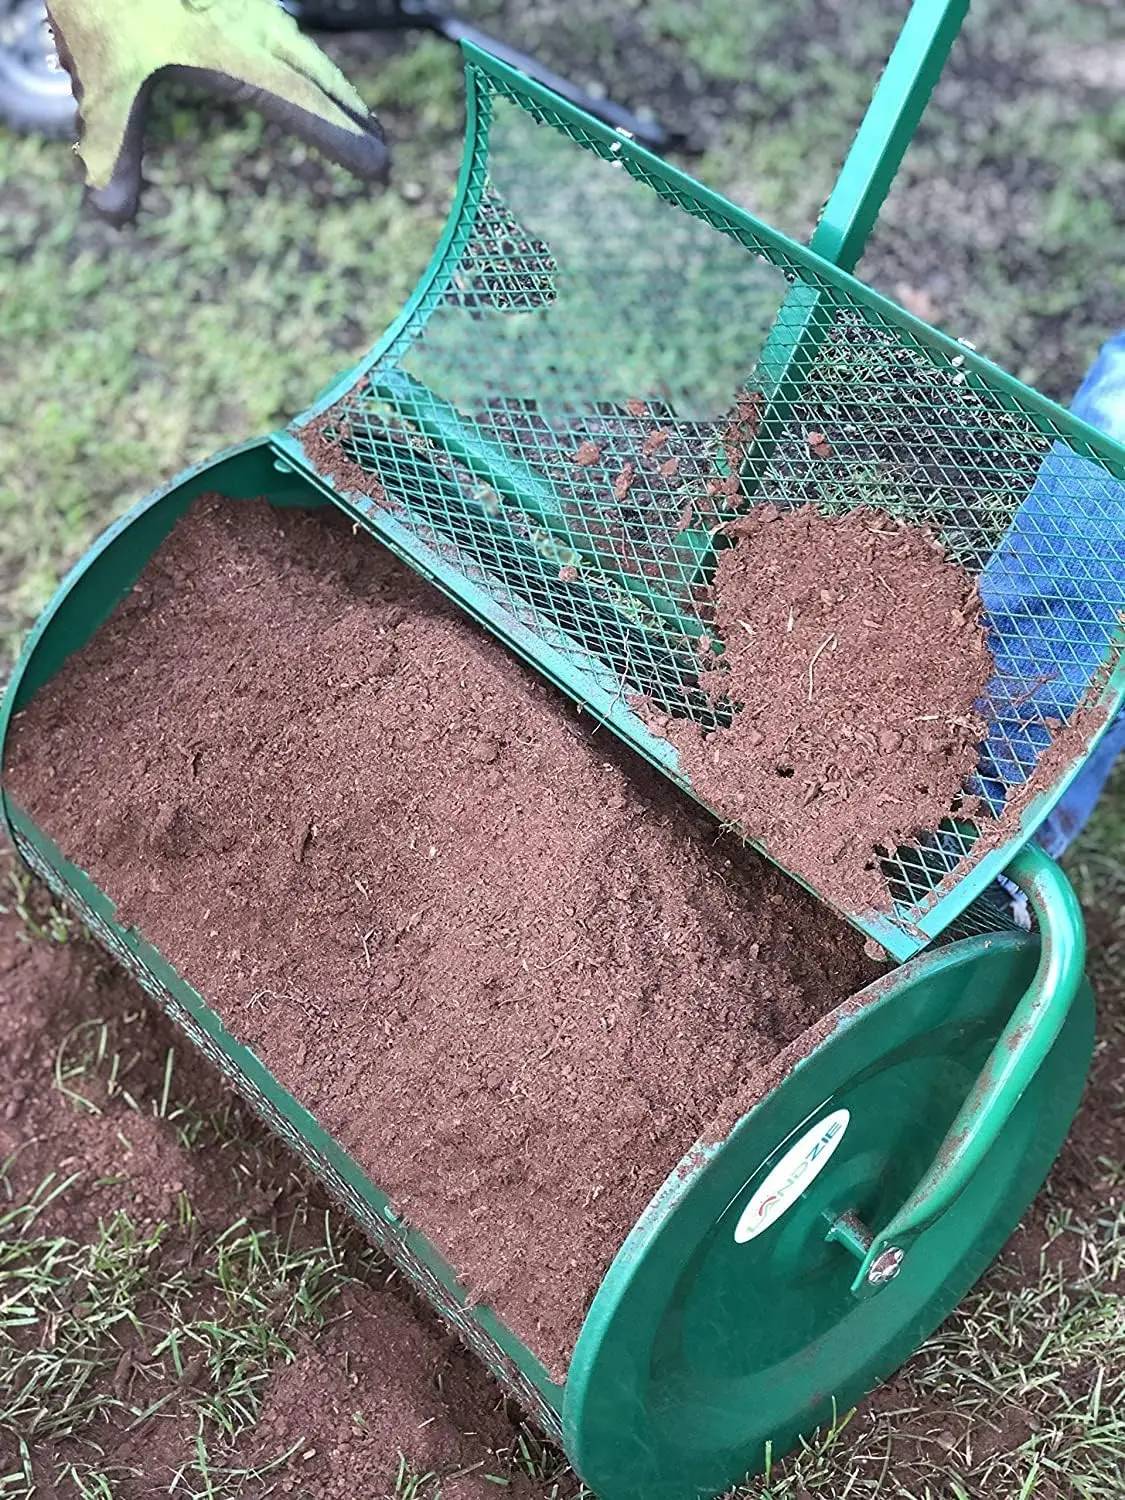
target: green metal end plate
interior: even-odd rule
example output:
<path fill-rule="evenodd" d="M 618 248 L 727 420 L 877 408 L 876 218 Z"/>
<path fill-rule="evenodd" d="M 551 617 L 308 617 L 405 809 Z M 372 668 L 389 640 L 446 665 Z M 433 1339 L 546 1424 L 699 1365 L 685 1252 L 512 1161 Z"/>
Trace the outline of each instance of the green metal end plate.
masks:
<path fill-rule="evenodd" d="M 591 1308 L 571 1365 L 563 1413 L 567 1450 L 585 1481 L 605 1500 L 682 1500 L 719 1494 L 787 1449 L 855 1401 L 903 1362 L 955 1307 L 1015 1227 L 1048 1170 L 1077 1107 L 1093 1044 L 1093 998 L 1085 982 L 1052 1051 L 1014 1110 L 983 1167 L 947 1211 L 913 1243 L 897 1278 L 863 1301 L 852 1295 L 855 1256 L 826 1238 L 831 1225 L 849 1210 L 870 1226 L 886 1224 L 922 1177 L 1037 966 L 1038 943 L 1022 935 L 970 939 L 916 960 L 867 992 L 867 1000 L 714 1148 L 686 1159 L 626 1242 Z"/>

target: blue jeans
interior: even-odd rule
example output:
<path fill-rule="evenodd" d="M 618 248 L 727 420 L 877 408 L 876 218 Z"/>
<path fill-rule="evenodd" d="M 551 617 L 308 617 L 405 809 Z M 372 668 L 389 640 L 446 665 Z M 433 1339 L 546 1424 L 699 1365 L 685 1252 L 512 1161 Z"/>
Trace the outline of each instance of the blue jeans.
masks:
<path fill-rule="evenodd" d="M 1068 718 L 1081 700 L 1091 676 L 1105 656 L 1108 639 L 1118 627 L 1118 613 L 1125 604 L 1125 549 L 1107 542 L 1106 515 L 1125 518 L 1125 486 L 1057 441 L 1044 460 L 1033 487 L 980 577 L 981 598 L 992 626 L 990 638 L 997 670 L 989 686 L 993 714 L 974 789 L 999 813 L 1008 789 L 1026 781 L 1051 735 L 1043 720 Z M 1037 841 L 1052 856 L 1060 855 L 1088 821 L 1119 752 L 1125 747 L 1125 713 L 1120 712 L 1037 833 Z M 1072 403 L 1071 411 L 1121 442 L 1125 440 L 1125 331 L 1105 343 Z"/>

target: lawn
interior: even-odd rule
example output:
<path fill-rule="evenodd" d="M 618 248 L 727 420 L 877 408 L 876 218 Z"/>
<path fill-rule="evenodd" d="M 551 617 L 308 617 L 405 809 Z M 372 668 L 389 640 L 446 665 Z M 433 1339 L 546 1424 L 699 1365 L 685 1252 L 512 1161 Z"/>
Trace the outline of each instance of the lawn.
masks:
<path fill-rule="evenodd" d="M 252 118 L 171 95 L 156 113 L 141 222 L 118 234 L 82 213 L 73 159 L 64 146 L 0 137 L 0 674 L 59 576 L 106 524 L 148 488 L 224 445 L 279 425 L 364 350 L 403 304 L 440 231 L 459 159 L 460 81 L 456 52 L 432 36 L 347 38 L 332 46 L 382 116 L 397 150 L 393 185 L 372 194 Z M 300 1490 L 291 1474 L 315 1443 L 304 1432 L 253 1442 L 271 1381 L 296 1361 L 313 1361 L 388 1274 L 322 1204 L 298 1212 L 289 1164 L 198 1070 L 172 1035 L 132 1042 L 146 1024 L 139 1000 L 99 983 L 70 993 L 64 1019 L 46 1016 L 36 1043 L 55 1123 L 74 1117 L 79 1143 L 30 1184 L 0 1167 L 0 1497 L 55 1493 L 16 1439 L 36 1412 L 40 1438 L 73 1467 L 59 1495 L 134 1496 L 135 1480 L 100 1470 L 94 1438 L 106 1390 L 135 1420 L 145 1393 L 166 1402 L 188 1447 L 176 1493 L 223 1497 Z M 1119 774 L 1068 866 L 1087 910 L 1101 1025 L 1091 1098 L 1108 1139 L 1079 1124 L 1026 1228 L 960 1310 L 888 1388 L 745 1493 L 766 1500 L 1120 1496 L 1125 1465 L 1125 1317 L 1119 1295 L 1125 1224 L 1125 777 Z M 1125 21 L 1115 0 L 1060 6 L 979 0 L 878 225 L 860 272 L 879 287 L 1056 398 L 1067 400 L 1103 337 L 1125 320 Z M 765 0 L 751 8 L 716 0 L 625 0 L 611 11 L 588 0 L 481 0 L 471 14 L 574 77 L 660 115 L 682 138 L 684 162 L 711 184 L 799 237 L 809 234 L 905 7 L 885 0 Z M 169 1159 L 165 1183 L 214 1171 L 260 1196 L 249 1208 L 216 1187 L 198 1232 L 189 1192 L 131 1205 L 129 1169 L 104 1166 L 135 1117 Z M 520 1494 L 547 1496 L 569 1483 L 529 1435 L 512 1427 L 472 1460 Z M 84 1237 L 52 1229 L 52 1207 L 74 1175 L 109 1184 Z M 0 904 L 56 956 L 79 940 L 11 883 Z M 436 1500 L 443 1481 L 398 1455 L 364 1495 Z M 27 1349 L 26 1327 L 49 1327 L 53 1357 Z M 149 1059 L 133 1092 L 117 1076 L 133 1053 Z M 126 1327 L 149 1358 L 123 1363 Z M 207 1379 L 183 1372 L 200 1355 Z"/>

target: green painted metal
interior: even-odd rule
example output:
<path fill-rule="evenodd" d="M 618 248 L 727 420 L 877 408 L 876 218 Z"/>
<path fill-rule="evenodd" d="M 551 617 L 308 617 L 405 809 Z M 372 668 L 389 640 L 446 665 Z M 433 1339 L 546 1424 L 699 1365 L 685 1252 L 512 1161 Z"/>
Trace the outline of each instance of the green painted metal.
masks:
<path fill-rule="evenodd" d="M 816 253 L 845 270 L 852 271 L 862 255 L 870 233 L 968 11 L 969 0 L 914 0 L 890 57 L 809 245 Z"/>
<path fill-rule="evenodd" d="M 950 1127 L 926 1173 L 888 1223 L 871 1241 L 852 1287 L 857 1296 L 874 1296 L 883 1290 L 869 1278 L 875 1262 L 893 1248 L 905 1253 L 933 1222 L 952 1205 L 983 1166 L 1019 1101 L 1045 1062 L 1069 1014 L 1073 999 L 1083 982 L 1086 945 L 1082 914 L 1074 890 L 1058 865 L 1033 844 L 1026 845 L 1006 872 L 1027 894 L 1039 926 L 1041 952 L 1038 970 L 996 1043 L 976 1083 Z"/>
<path fill-rule="evenodd" d="M 968 0 L 915 0 L 809 244 L 811 250 L 849 273 L 857 266 L 887 194 L 968 10 Z M 793 421 L 794 408 L 804 388 L 804 373 L 832 328 L 833 308 L 825 308 L 821 293 L 799 281 L 788 295 L 758 360 L 759 382 L 769 401 L 758 436 L 740 472 L 744 491 L 750 497 L 779 437 Z"/>
<path fill-rule="evenodd" d="M 479 107 L 480 95 L 474 87 L 467 87 L 465 102 L 465 141 L 473 147 L 464 151 L 449 215 L 430 262 L 398 316 L 386 329 L 368 354 L 326 386 L 293 425 L 302 425 L 334 406 L 363 380 L 375 364 L 416 326 L 424 321 L 445 290 L 456 271 L 464 247 L 463 224 L 476 216 L 484 181 L 476 170 L 478 150 L 487 147 L 487 114 L 482 118 Z M 465 52 L 471 44 L 462 43 Z"/>
<path fill-rule="evenodd" d="M 374 394 L 393 405 L 397 414 L 480 481 L 485 490 L 477 491 L 487 526 L 498 510 L 497 499 L 514 503 L 544 534 L 539 547 L 556 571 L 566 564 L 581 569 L 583 577 L 609 581 L 638 598 L 674 635 L 689 641 L 703 633 L 703 626 L 697 615 L 684 613 L 675 601 L 618 567 L 599 560 L 595 544 L 576 518 L 568 520 L 562 513 L 563 503 L 552 484 L 496 443 L 483 438 L 478 430 L 463 422 L 455 408 L 402 370 L 392 368 L 386 372 L 374 371 L 369 385 Z M 700 564 L 700 553 L 689 546 L 680 550 L 680 561 L 689 569 Z M 491 499 L 492 517 L 486 510 Z"/>
<path fill-rule="evenodd" d="M 437 253 L 401 314 L 364 359 L 291 424 L 291 430 L 335 405 L 331 393 L 347 394 L 383 360 L 399 355 L 439 306 L 459 268 L 489 177 L 487 169 L 491 103 L 496 96 L 510 100 L 537 122 L 564 133 L 575 145 L 611 163 L 654 192 L 666 203 L 689 214 L 800 279 L 816 283 L 837 294 L 836 302 L 864 309 L 877 322 L 900 330 L 930 354 L 956 365 L 967 387 L 994 394 L 1008 412 L 1033 416 L 1045 435 L 1064 438 L 1076 454 L 1098 461 L 1114 476 L 1125 479 L 1125 447 L 1014 377 L 975 350 L 936 329 L 812 250 L 777 230 L 703 184 L 472 45 L 465 42 L 467 119 L 465 153 L 454 202 Z"/>
<path fill-rule="evenodd" d="M 1050 1052 L 990 1144 L 989 1153 L 956 1199 L 921 1233 L 898 1276 L 868 1301 L 852 1295 L 857 1244 L 831 1243 L 828 1236 L 850 1208 L 865 1223 L 882 1223 L 924 1173 L 1035 971 L 1038 945 L 1024 935 L 968 939 L 916 959 L 844 1007 L 834 1030 L 818 1048 L 783 1074 L 722 1142 L 690 1153 L 640 1220 L 605 1278 L 587 1317 L 570 1369 L 563 1410 L 566 1450 L 589 1486 L 608 1500 L 682 1500 L 720 1494 L 842 1413 L 899 1365 L 945 1318 L 993 1258 L 1037 1191 L 1069 1127 L 1093 1050 L 1093 1002 L 1088 986 L 1081 986 Z M 753 1239 L 739 1243 L 734 1231 L 770 1175 L 793 1149 L 807 1165 L 786 1211 Z M 848 1123 L 818 1176 L 807 1160 L 846 1109 Z"/>
<path fill-rule="evenodd" d="M 1125 478 L 1125 449 L 877 294 L 812 248 L 799 245 L 502 64 L 466 48 L 469 129 L 456 201 L 437 253 L 409 306 L 368 358 L 275 441 L 368 529 L 434 577 L 437 558 L 444 587 L 564 689 L 683 785 L 674 751 L 634 710 L 643 695 L 662 713 L 693 718 L 706 730 L 715 712 L 698 691 L 698 589 L 725 501 L 703 516 L 698 498 L 730 471 L 723 443 L 730 407 L 699 420 L 716 367 L 730 386 L 769 392 L 783 373 L 791 395 L 772 403 L 751 452 L 756 497 L 783 505 L 810 501 L 835 512 L 865 502 L 932 527 L 955 557 L 978 570 L 995 550 L 1052 442 L 1062 441 L 1105 473 Z M 937 937 L 988 887 L 1046 815 L 1095 742 L 1097 715 L 1088 716 L 1088 738 L 1036 797 L 980 841 L 976 824 L 950 821 L 884 860 L 890 909 L 841 912 L 901 961 Z M 916 6 L 846 168 L 819 243 L 851 259 L 955 29 L 961 2 Z M 657 424 L 687 456 L 678 477 L 615 489 L 629 450 L 627 395 L 651 401 Z M 300 428 L 315 415 L 371 480 L 371 495 L 345 494 L 303 447 Z M 1107 632 L 1104 669 L 1091 675 L 1085 704 L 1112 713 L 1125 699 L 1125 663 Z M 607 457 L 590 471 L 571 461 L 582 437 L 597 436 Z M 833 431 L 833 457 L 811 460 L 804 434 L 816 426 Z M 1105 553 L 1125 548 L 1125 517 L 1105 514 Z M 910 432 L 902 434 L 903 382 L 911 389 Z"/>
<path fill-rule="evenodd" d="M 698 494 L 731 471 L 724 436 L 730 406 L 713 409 L 712 375 L 775 398 L 750 456 L 759 494 L 785 504 L 811 498 L 830 509 L 872 502 L 932 525 L 968 559 L 995 547 L 1051 441 L 1125 478 L 1125 450 L 849 276 L 965 9 L 965 0 L 917 0 L 810 247 L 802 247 L 485 53 L 467 46 L 467 143 L 453 209 L 431 264 L 405 309 L 373 351 L 284 432 L 228 452 L 163 487 L 110 530 L 70 574 L 31 635 L 0 708 L 0 766 L 10 719 L 106 619 L 196 494 L 339 506 L 689 792 L 670 744 L 634 712 L 632 694 L 707 725 L 690 642 L 702 632 L 694 593 L 714 542 Z M 785 1058 L 723 1139 L 699 1143 L 671 1175 L 621 1249 L 591 1307 L 564 1389 L 489 1308 L 471 1304 L 437 1249 L 398 1220 L 380 1190 L 141 935 L 122 927 L 108 898 L 10 801 L 0 777 L 0 812 L 18 848 L 307 1162 L 569 1455 L 603 1500 L 678 1500 L 716 1494 L 811 1430 L 896 1367 L 950 1310 L 1009 1234 L 1048 1168 L 1076 1107 L 1092 1044 L 1092 997 L 1082 977 L 1082 923 L 1065 878 L 1042 856 L 1019 854 L 1009 868 L 1033 895 L 1044 938 L 988 932 L 921 955 L 851 1001 L 809 1055 Z M 943 830 L 963 845 L 956 883 L 937 884 L 922 852 L 898 851 L 893 912 L 844 912 L 898 959 L 916 955 L 1006 866 L 1083 762 L 1084 748 L 983 856 L 967 823 Z M 859 440 L 814 475 L 796 461 L 804 431 L 844 386 L 875 425 L 895 410 L 904 370 L 948 429 L 938 481 L 889 478 Z M 681 480 L 619 495 L 612 467 L 580 474 L 569 450 L 594 431 L 617 465 L 638 433 L 626 397 L 642 397 L 690 459 Z M 315 415 L 371 480 L 364 493 L 343 490 L 302 441 L 301 427 Z M 1107 665 L 1087 700 L 1111 712 L 1125 699 L 1125 668 L 1107 637 Z M 908 1251 L 894 1279 L 869 1296 L 868 1270 L 891 1246 Z M 1125 546 L 1125 518 L 1106 517 L 1106 546 Z"/>

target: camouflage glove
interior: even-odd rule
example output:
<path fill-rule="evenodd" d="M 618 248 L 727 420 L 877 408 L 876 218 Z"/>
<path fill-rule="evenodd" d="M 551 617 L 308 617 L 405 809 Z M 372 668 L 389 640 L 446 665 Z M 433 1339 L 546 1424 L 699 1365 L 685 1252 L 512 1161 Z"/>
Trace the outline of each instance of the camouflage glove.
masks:
<path fill-rule="evenodd" d="M 380 125 L 355 89 L 275 0 L 48 0 L 48 12 L 62 64 L 70 74 L 80 113 L 79 152 L 85 162 L 90 201 L 100 214 L 118 224 L 133 218 L 139 201 L 144 135 L 153 85 L 160 77 L 178 77 L 205 84 L 222 95 L 245 101 L 363 179 L 384 180 L 390 163 Z"/>

